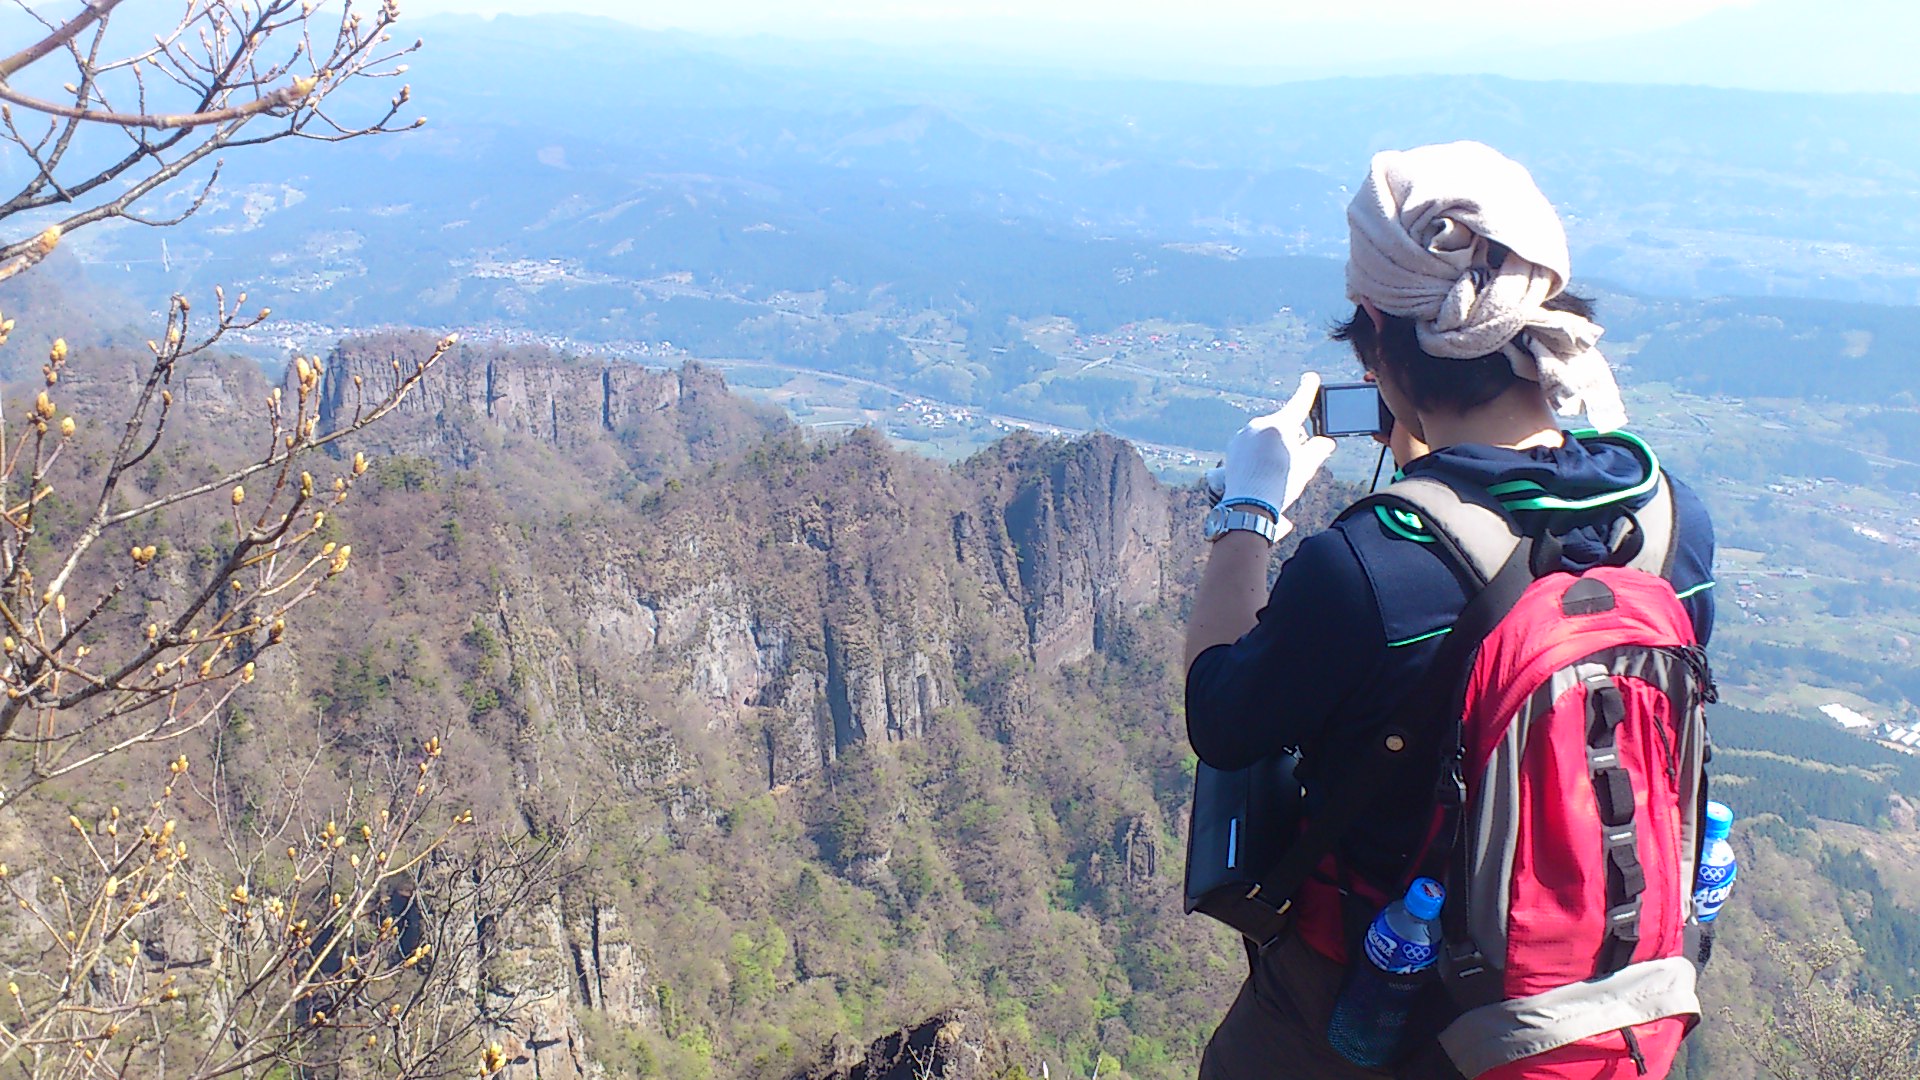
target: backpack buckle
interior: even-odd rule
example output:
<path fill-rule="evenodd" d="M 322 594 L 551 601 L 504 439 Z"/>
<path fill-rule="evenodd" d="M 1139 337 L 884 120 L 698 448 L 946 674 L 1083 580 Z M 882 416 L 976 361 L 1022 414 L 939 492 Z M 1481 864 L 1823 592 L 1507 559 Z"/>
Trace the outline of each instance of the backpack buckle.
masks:
<path fill-rule="evenodd" d="M 1449 763 L 1436 784 L 1436 800 L 1441 807 L 1450 810 L 1457 810 L 1466 804 L 1467 788 L 1460 762 L 1456 758 Z"/>
<path fill-rule="evenodd" d="M 1486 958 L 1474 942 L 1470 940 L 1462 942 L 1449 941 L 1444 943 L 1448 961 L 1447 972 L 1453 980 L 1469 980 L 1486 972 L 1487 968 Z"/>

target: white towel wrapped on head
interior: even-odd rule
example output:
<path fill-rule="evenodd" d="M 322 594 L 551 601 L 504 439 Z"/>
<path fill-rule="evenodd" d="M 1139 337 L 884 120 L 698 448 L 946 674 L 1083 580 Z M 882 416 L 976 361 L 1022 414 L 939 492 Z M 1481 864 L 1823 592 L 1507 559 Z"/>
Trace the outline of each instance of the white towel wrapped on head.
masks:
<path fill-rule="evenodd" d="M 1366 183 L 1349 205 L 1350 249 L 1346 293 L 1355 302 L 1367 301 L 1386 313 L 1414 320 L 1420 348 L 1438 358 L 1469 359 L 1504 352 L 1518 375 L 1541 384 L 1557 413 L 1570 416 L 1584 412 L 1593 426 L 1605 432 L 1624 426 L 1627 417 L 1609 365 L 1596 346 L 1603 329 L 1586 318 L 1542 306 L 1564 289 L 1570 273 L 1566 237 L 1558 215 L 1523 166 L 1478 142 L 1457 142 L 1375 154 Z"/>

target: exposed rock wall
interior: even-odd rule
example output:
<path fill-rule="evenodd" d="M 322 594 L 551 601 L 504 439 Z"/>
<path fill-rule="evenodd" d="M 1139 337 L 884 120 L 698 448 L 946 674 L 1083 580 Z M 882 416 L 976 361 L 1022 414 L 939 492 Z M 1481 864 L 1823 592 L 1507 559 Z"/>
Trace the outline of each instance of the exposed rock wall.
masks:
<path fill-rule="evenodd" d="M 584 493 L 587 518 L 615 482 L 640 515 L 608 515 L 619 527 L 574 524 L 542 534 L 568 546 L 563 567 L 503 524 L 486 540 L 499 554 L 477 622 L 499 641 L 504 724 L 514 725 L 513 783 L 524 795 L 576 791 L 584 772 L 608 790 L 582 793 L 649 808 L 623 820 L 622 843 L 637 846 L 737 808 L 738 791 L 716 793 L 702 762 L 724 761 L 774 792 L 817 776 L 857 745 L 879 750 L 924 737 L 966 700 L 1008 744 L 1023 738 L 1038 676 L 1107 649 L 1129 611 L 1159 601 L 1173 560 L 1173 498 L 1126 443 L 1100 435 L 1067 444 L 1017 437 L 957 469 L 895 453 L 871 432 L 820 445 L 775 431 L 728 400 L 717 378 L 696 368 L 670 374 L 517 352 L 455 351 L 407 403 L 384 448 L 462 470 L 508 454 Z M 598 1076 L 582 1015 L 663 1032 L 645 926 L 632 928 L 613 902 L 579 891 L 509 926 L 488 928 L 470 966 L 477 994 L 492 1004 L 512 1080 Z M 825 1077 L 872 1080 L 902 1076 L 903 1063 L 940 1062 L 930 1075 L 959 1080 L 998 1075 L 997 1046 L 972 1019 L 953 1013 L 864 1050 L 843 1049 Z M 354 375 L 367 395 L 393 384 L 392 360 L 417 345 L 382 338 L 340 350 L 328 367 L 324 423 L 337 426 L 352 417 Z M 1159 825 L 1133 821 L 1109 872 L 1143 884 L 1157 876 Z M 888 850 L 859 851 L 838 869 L 852 880 L 892 881 Z M 689 479 L 651 486 L 661 472 Z"/>
<path fill-rule="evenodd" d="M 685 390 L 688 372 L 662 372 L 626 363 L 573 361 L 540 349 L 490 349 L 456 345 L 439 363 L 435 372 L 401 405 L 401 414 L 422 417 L 475 415 L 508 432 L 527 435 L 563 448 L 577 447 L 601 432 L 613 432 L 639 415 L 677 406 Z M 323 389 L 322 425 L 329 428 L 350 420 L 357 405 L 380 399 L 432 352 L 432 340 L 418 335 L 376 335 L 350 342 L 334 353 Z"/>
<path fill-rule="evenodd" d="M 1107 435 L 1094 435 L 1065 447 L 1042 471 L 1028 477 L 1003 512 L 1006 532 L 1014 548 L 1033 658 L 1044 668 L 1075 661 L 1103 648 L 1114 618 L 1126 609 L 1153 602 L 1160 594 L 1171 529 L 1168 495 L 1130 446 Z"/>
<path fill-rule="evenodd" d="M 387 421 L 368 432 L 371 444 L 384 451 L 419 455 L 453 468 L 474 468 L 514 439 L 528 440 L 567 454 L 569 467 L 555 482 L 580 483 L 624 456 L 623 467 L 649 479 L 735 451 L 737 439 L 754 439 L 785 424 L 776 414 L 730 395 L 719 373 L 692 363 L 668 372 L 624 362 L 568 357 L 537 347 L 472 346 L 462 343 L 451 348 Z M 324 362 L 320 414 L 322 430 L 336 430 L 385 397 L 434 352 L 434 338 L 420 333 L 381 333 L 343 341 Z"/>
<path fill-rule="evenodd" d="M 473 970 L 487 1015 L 486 1039 L 501 1046 L 507 1061 L 503 1080 L 599 1080 L 606 1072 L 593 1061 L 579 1018 L 586 1009 L 600 1010 L 618 1024 L 651 1024 L 657 1020 L 645 965 L 633 945 L 618 911 L 597 898 L 581 901 L 563 894 L 508 925 L 479 927 L 476 956 L 458 958 Z"/>
<path fill-rule="evenodd" d="M 959 700 L 962 677 L 982 678 L 981 658 L 1023 648 L 1042 671 L 1077 661 L 1104 647 L 1117 618 L 1160 597 L 1171 532 L 1169 498 L 1130 446 L 1097 435 L 1075 443 L 1030 445 L 997 464 L 985 494 L 929 463 L 903 462 L 884 448 L 855 444 L 831 450 L 863 486 L 859 491 L 770 496 L 721 521 L 702 497 L 662 509 L 656 533 L 607 543 L 598 562 L 555 584 L 508 580 L 497 611 L 533 731 L 622 732 L 633 741 L 634 709 L 620 704 L 641 681 L 670 692 L 683 715 L 702 716 L 708 730 L 751 737 L 765 756 L 766 784 L 772 788 L 813 775 L 859 743 L 890 744 L 921 737 L 942 708 Z M 1002 728 L 1015 730 L 1020 718 L 1008 715 Z"/>

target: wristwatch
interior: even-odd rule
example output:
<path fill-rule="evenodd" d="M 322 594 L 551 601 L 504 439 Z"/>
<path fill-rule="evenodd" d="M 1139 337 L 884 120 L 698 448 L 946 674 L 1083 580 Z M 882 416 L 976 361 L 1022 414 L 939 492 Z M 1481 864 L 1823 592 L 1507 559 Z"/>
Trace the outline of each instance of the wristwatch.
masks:
<path fill-rule="evenodd" d="M 1251 531 L 1263 537 L 1270 543 L 1278 542 L 1279 528 L 1275 520 L 1263 514 L 1241 509 L 1236 505 L 1216 506 L 1204 519 L 1203 532 L 1204 539 L 1210 543 L 1216 541 L 1229 532 L 1239 530 Z"/>

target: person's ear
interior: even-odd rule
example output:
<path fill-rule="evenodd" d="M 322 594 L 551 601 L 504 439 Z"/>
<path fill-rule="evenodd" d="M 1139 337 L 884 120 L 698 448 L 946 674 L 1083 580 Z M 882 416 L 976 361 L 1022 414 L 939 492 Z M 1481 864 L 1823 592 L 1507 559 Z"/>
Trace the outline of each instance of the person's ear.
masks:
<path fill-rule="evenodd" d="M 1369 300 L 1362 298 L 1359 302 L 1359 306 L 1368 314 L 1377 335 L 1384 331 L 1384 316 L 1378 307 Z"/>

